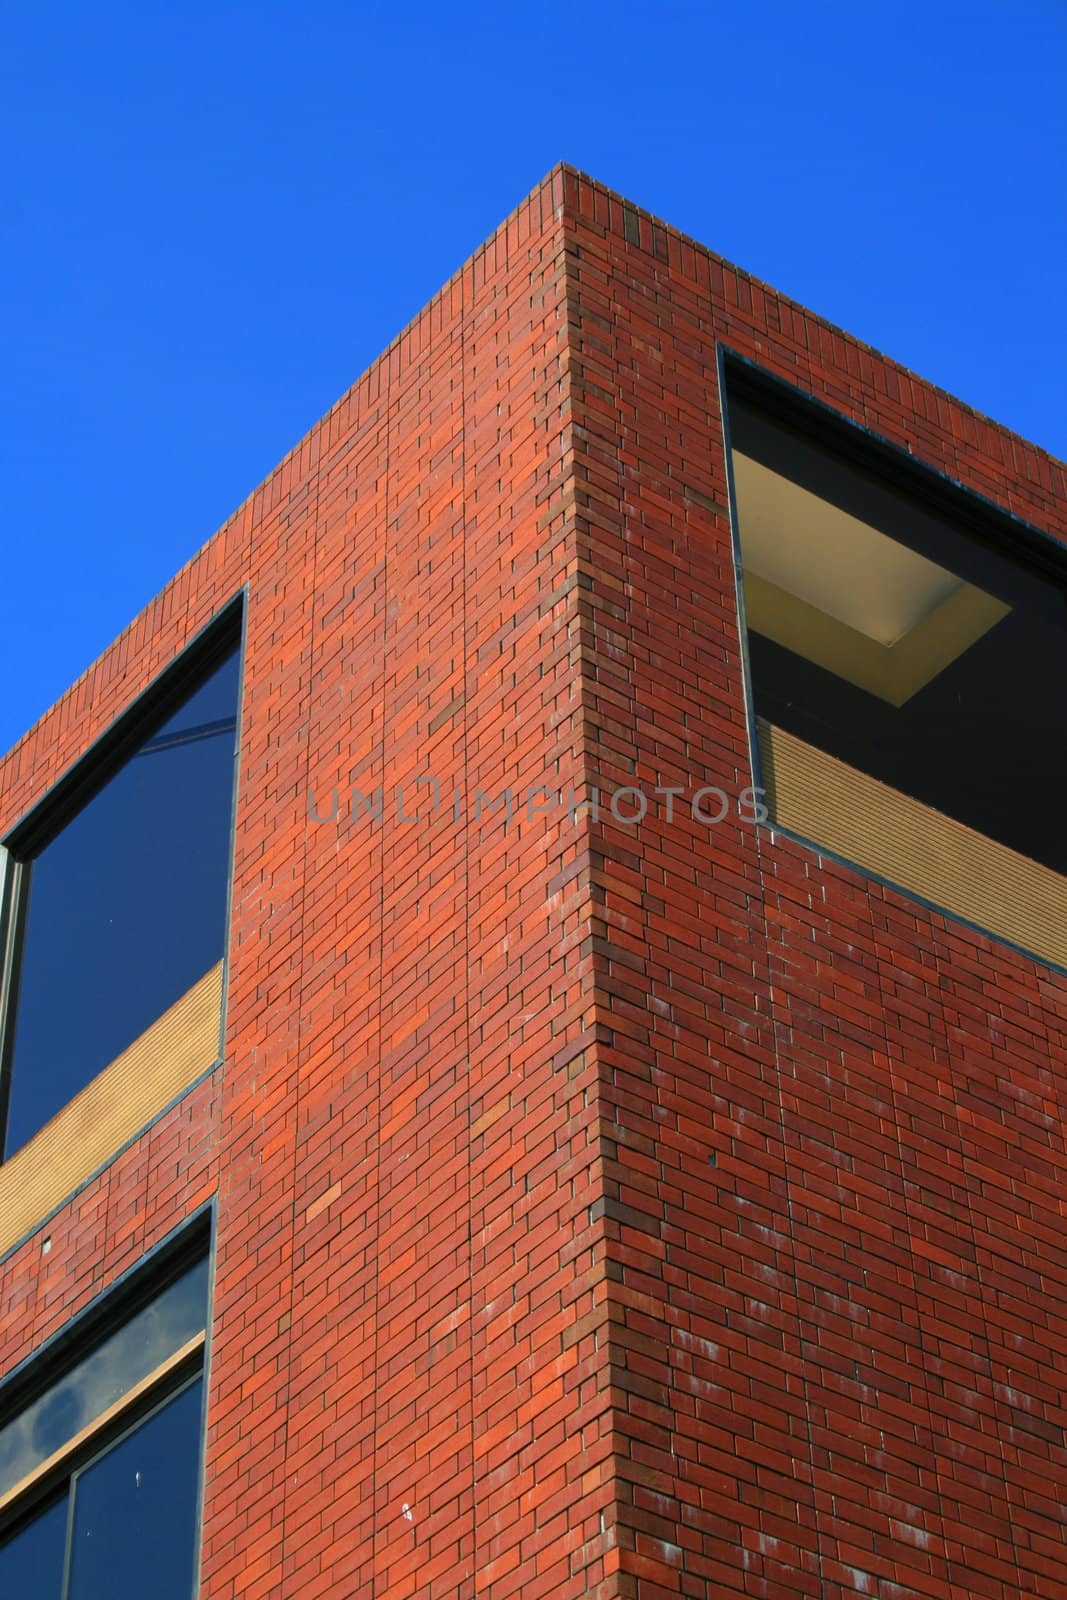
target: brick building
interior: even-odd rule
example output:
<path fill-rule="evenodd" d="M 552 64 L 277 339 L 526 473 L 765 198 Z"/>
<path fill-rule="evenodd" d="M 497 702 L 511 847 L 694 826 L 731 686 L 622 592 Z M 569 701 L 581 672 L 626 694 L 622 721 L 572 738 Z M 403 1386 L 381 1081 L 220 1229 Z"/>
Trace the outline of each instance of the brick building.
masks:
<path fill-rule="evenodd" d="M 561 167 L 540 186 L 0 766 L 0 835 L 6 843 L 3 1153 L 0 1180 L 0 1594 L 104 1596 L 216 1600 L 348 1597 L 993 1596 L 1064 1594 L 1064 1036 L 1067 1029 L 1067 857 L 1057 805 L 1067 527 L 1062 465 L 587 179 Z"/>

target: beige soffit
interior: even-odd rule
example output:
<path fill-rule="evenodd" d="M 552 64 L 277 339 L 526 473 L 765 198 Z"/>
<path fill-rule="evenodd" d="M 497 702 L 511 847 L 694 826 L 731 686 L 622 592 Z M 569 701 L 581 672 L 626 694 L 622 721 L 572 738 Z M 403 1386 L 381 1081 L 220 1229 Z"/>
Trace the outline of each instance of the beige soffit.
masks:
<path fill-rule="evenodd" d="M 1009 606 L 740 452 L 733 453 L 733 466 L 744 578 L 747 626 L 899 707 L 1008 613 Z"/>
<path fill-rule="evenodd" d="M 979 926 L 1060 965 L 1067 966 L 1067 882 L 1066 878 L 761 720 L 758 725 L 763 779 L 770 815 L 778 824 Z"/>
<path fill-rule="evenodd" d="M 56 1207 L 219 1057 L 223 963 L 213 968 L 0 1167 L 0 1252 L 7 1249 Z"/>

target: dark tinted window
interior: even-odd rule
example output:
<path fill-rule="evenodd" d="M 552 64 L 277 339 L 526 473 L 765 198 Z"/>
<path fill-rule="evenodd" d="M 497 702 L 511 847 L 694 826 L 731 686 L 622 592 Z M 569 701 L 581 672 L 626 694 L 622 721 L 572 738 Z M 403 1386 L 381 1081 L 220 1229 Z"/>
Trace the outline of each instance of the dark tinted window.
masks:
<path fill-rule="evenodd" d="M 202 1379 L 198 1376 L 127 1434 L 74 1474 L 67 1491 L 0 1543 L 0 1596 L 39 1600 L 187 1600 L 194 1593 L 201 1433 Z"/>
<path fill-rule="evenodd" d="M 748 627 L 752 693 L 757 716 L 821 751 L 1057 872 L 1067 873 L 1067 835 L 1062 822 L 1062 796 L 1067 779 L 1067 752 L 1058 735 L 1067 705 L 1067 607 L 1062 586 L 1025 558 L 1020 544 L 973 535 L 961 517 L 870 474 L 804 434 L 739 401 L 730 401 L 729 415 Z M 892 670 L 910 664 L 894 687 Z"/>
<path fill-rule="evenodd" d="M 23 1597 L 28 1600 L 62 1600 L 66 1533 L 68 1512 L 68 1498 L 65 1494 L 4 1542 L 0 1540 L 0 1595 L 12 1598 Z"/>
<path fill-rule="evenodd" d="M 74 1481 L 69 1600 L 189 1600 L 194 1588 L 202 1383 L 198 1378 L 126 1437 L 77 1475 Z"/>
<path fill-rule="evenodd" d="M 203 1234 L 197 1229 L 171 1242 L 164 1258 L 93 1305 L 61 1335 L 59 1343 L 0 1387 L 0 1501 L 9 1500 L 0 1512 L 0 1600 L 106 1600 L 190 1600 L 194 1592 L 202 1443 L 203 1349 L 208 1307 L 209 1260 L 204 1254 L 189 1260 Z"/>
<path fill-rule="evenodd" d="M 26 865 L 25 916 L 14 1019 L 5 1156 L 18 1148 L 220 960 L 224 952 L 238 691 L 238 654 L 234 650 L 144 742 L 107 783 Z"/>

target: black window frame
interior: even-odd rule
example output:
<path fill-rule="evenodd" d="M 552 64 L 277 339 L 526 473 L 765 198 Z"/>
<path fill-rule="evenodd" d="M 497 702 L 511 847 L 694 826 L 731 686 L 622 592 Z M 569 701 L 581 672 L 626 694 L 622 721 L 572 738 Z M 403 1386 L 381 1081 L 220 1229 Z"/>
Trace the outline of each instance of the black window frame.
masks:
<path fill-rule="evenodd" d="M 221 610 L 139 696 L 97 739 L 0 843 L 0 1166 L 19 1152 L 4 1157 L 12 1079 L 17 1004 L 29 894 L 30 870 L 33 860 L 79 812 L 97 796 L 158 726 L 174 713 L 216 667 L 236 649 L 239 657 L 238 700 L 238 751 L 243 678 L 245 595 L 243 590 Z M 229 930 L 237 779 L 236 767 L 230 827 L 226 925 Z"/>

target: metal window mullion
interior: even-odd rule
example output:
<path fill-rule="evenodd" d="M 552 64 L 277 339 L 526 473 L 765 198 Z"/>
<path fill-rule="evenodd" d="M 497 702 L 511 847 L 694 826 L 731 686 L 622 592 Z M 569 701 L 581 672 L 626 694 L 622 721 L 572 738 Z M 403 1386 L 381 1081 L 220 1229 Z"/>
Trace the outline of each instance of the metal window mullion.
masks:
<path fill-rule="evenodd" d="M 18 977 L 30 877 L 31 864 L 16 859 L 6 847 L 0 845 L 0 1163 L 4 1160 L 9 1106 Z"/>
<path fill-rule="evenodd" d="M 75 1494 L 74 1478 L 68 1479 L 67 1502 L 68 1508 L 60 1600 L 70 1600 L 70 1584 L 72 1560 Z"/>

